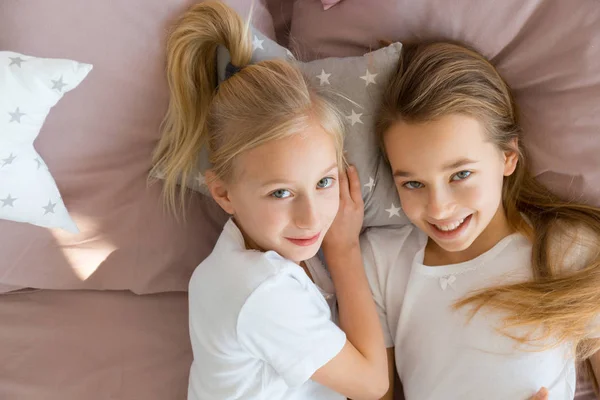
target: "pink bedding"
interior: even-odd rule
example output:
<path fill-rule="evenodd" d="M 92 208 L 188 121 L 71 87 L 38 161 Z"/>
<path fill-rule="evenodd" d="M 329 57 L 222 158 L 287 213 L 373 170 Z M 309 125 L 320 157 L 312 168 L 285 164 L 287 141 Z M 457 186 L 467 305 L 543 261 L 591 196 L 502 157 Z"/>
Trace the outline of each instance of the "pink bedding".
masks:
<path fill-rule="evenodd" d="M 187 327 L 187 295 L 183 293 L 166 293 L 140 296 L 129 292 L 71 291 L 40 290 L 35 292 L 0 295 L 0 400 L 184 400 L 187 396 L 187 380 L 192 358 Z"/>
<path fill-rule="evenodd" d="M 69 290 L 41 290 L 29 293 L 0 294 L 0 400 L 185 400 L 191 355 L 187 325 L 187 281 L 192 270 L 209 253 L 225 217 L 200 196 L 194 197 L 186 226 L 162 212 L 158 186 L 146 188 L 146 174 L 166 101 L 163 43 L 167 24 L 194 0 L 129 0 L 125 2 L 83 2 L 75 0 L 1 0 L 0 5 L 0 48 L 32 53 L 39 56 L 71 58 L 96 65 L 90 78 L 52 111 L 35 145 L 53 172 L 64 199 L 83 233 L 75 236 L 0 220 L 0 292 L 27 285 L 48 289 L 103 289 L 108 291 Z M 441 1 L 377 0 L 345 0 L 325 12 L 319 0 L 257 0 L 254 23 L 265 33 L 285 44 L 292 29 L 290 46 L 303 55 L 351 55 L 363 53 L 379 39 L 404 39 L 445 35 L 470 42 L 498 61 L 516 85 L 525 107 L 537 120 L 527 122 L 537 128 L 530 138 L 541 177 L 564 195 L 579 193 L 592 202 L 599 203 L 600 172 L 598 138 L 600 82 L 600 8 L 597 0 L 581 0 L 576 9 L 557 0 L 513 0 L 506 2 Z M 246 13 L 249 0 L 230 0 Z M 550 51 L 535 65 L 540 51 Z"/>

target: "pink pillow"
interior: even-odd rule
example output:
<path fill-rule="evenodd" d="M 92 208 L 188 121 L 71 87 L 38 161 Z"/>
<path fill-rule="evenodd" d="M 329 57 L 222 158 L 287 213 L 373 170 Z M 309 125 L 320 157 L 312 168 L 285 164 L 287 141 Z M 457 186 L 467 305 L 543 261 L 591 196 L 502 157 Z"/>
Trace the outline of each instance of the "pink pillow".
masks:
<path fill-rule="evenodd" d="M 83 85 L 64 98 L 51 112 L 34 145 L 54 176 L 65 203 L 81 233 L 73 234 L 0 220 L 0 292 L 24 286 L 53 289 L 127 289 L 139 293 L 186 291 L 191 273 L 210 251 L 220 232 L 225 216 L 213 202 L 200 195 L 191 195 L 187 223 L 179 222 L 165 211 L 161 202 L 159 183 L 147 188 L 147 176 L 151 163 L 151 153 L 159 136 L 159 125 L 166 108 L 168 96 L 165 74 L 165 44 L 167 28 L 182 11 L 196 1 L 190 0 L 132 0 L 117 3 L 99 2 L 83 3 L 77 0 L 63 0 L 59 5 L 44 0 L 2 1 L 0 16 L 0 49 L 47 57 L 73 59 L 94 65 L 94 70 Z M 254 12 L 254 24 L 272 38 L 274 33 L 272 20 L 264 4 L 258 0 Z M 237 0 L 235 5 L 242 14 L 246 14 L 251 2 Z"/>
<path fill-rule="evenodd" d="M 526 132 L 525 143 L 530 153 L 534 171 L 541 181 L 565 198 L 584 200 L 600 207 L 600 8 L 597 0 L 580 0 L 574 8 L 570 2 L 546 0 L 487 2 L 432 0 L 421 1 L 405 0 L 353 0 L 341 2 L 335 7 L 324 13 L 321 2 L 313 1 L 296 1 L 294 5 L 291 36 L 292 50 L 308 59 L 360 55 L 371 49 L 380 47 L 379 40 L 401 41 L 440 38 L 459 40 L 473 46 L 493 61 L 514 89 L 523 113 Z"/>

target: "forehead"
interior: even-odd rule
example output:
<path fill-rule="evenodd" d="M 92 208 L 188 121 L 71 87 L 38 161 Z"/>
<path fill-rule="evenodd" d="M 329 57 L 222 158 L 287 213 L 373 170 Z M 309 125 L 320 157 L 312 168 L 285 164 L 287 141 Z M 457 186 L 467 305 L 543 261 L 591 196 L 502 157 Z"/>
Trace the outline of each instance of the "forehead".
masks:
<path fill-rule="evenodd" d="M 457 159 L 464 158 L 480 160 L 496 148 L 487 140 L 483 125 L 476 119 L 467 115 L 452 114 L 433 121 L 412 124 L 403 122 L 398 122 L 392 125 L 384 135 L 384 141 L 388 157 L 394 166 L 402 165 L 406 166 L 427 164 L 434 165 L 441 165 Z"/>
<path fill-rule="evenodd" d="M 337 161 L 337 154 L 334 138 L 319 126 L 311 126 L 310 128 L 302 132 L 280 139 L 271 141 L 240 154 L 235 161 L 234 167 L 238 178 L 249 183 L 261 184 L 262 182 L 274 180 L 299 181 L 309 178 L 313 179 L 327 168 Z"/>

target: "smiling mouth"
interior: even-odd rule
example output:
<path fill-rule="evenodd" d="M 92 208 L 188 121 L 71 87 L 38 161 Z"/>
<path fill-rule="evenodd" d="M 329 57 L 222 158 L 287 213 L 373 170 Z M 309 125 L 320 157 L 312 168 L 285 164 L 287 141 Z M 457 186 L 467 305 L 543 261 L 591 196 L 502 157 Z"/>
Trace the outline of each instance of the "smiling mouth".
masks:
<path fill-rule="evenodd" d="M 286 237 L 286 239 L 296 245 L 301 246 L 309 246 L 315 243 L 316 243 L 320 236 L 320 232 L 315 235 L 311 237 L 299 238 L 290 238 Z"/>
<path fill-rule="evenodd" d="M 462 233 L 467 226 L 468 226 L 473 214 L 471 214 L 466 217 L 462 219 L 455 221 L 451 223 L 443 224 L 435 224 L 429 223 L 433 230 L 436 236 L 444 239 L 448 239 L 456 237 Z"/>

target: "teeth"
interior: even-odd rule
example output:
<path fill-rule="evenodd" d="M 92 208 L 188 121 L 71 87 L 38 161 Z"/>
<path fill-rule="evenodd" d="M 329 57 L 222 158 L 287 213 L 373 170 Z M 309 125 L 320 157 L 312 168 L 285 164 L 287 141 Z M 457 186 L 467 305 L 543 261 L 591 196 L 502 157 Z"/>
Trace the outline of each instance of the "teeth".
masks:
<path fill-rule="evenodd" d="M 464 221 L 464 219 L 462 219 L 458 221 L 447 225 L 439 225 L 435 224 L 435 226 L 439 229 L 443 231 L 451 231 L 457 229 Z"/>

